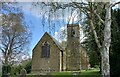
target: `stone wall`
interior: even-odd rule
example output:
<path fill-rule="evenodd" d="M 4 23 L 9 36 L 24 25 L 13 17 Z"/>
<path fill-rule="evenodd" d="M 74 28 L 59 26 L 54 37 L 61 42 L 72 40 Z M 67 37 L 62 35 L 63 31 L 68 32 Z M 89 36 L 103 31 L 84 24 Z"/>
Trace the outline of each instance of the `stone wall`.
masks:
<path fill-rule="evenodd" d="M 46 34 L 46 35 L 43 36 L 43 37 L 35 47 L 33 50 L 32 63 L 32 72 L 35 73 L 44 73 L 55 72 L 58 71 L 56 72 L 60 71 L 60 67 L 61 69 L 60 64 L 60 52 L 61 52 L 57 46 L 56 45 L 51 38 L 52 37 L 48 37 L 50 36 Z M 42 44 L 44 41 L 48 41 L 50 44 L 50 58 L 41 58 L 41 52 L 42 48 L 41 50 Z"/>
<path fill-rule="evenodd" d="M 80 34 L 79 29 L 80 31 L 79 25 L 71 24 L 69 25 L 67 25 L 67 40 L 66 55 L 66 69 L 69 70 L 74 70 L 78 71 L 76 70 L 88 69 L 89 61 L 87 53 L 85 48 L 81 46 L 80 41 Z"/>
<path fill-rule="evenodd" d="M 66 54 L 67 54 L 66 57 L 66 69 L 69 70 L 80 70 L 80 51 L 79 48 L 80 50 L 79 45 L 80 45 L 79 38 L 80 35 L 79 32 L 80 34 L 79 29 L 79 25 L 67 25 L 67 41 Z"/>
<path fill-rule="evenodd" d="M 80 54 L 81 66 L 82 71 L 83 70 L 87 70 L 89 67 L 89 59 L 86 49 L 84 47 L 80 46 Z"/>

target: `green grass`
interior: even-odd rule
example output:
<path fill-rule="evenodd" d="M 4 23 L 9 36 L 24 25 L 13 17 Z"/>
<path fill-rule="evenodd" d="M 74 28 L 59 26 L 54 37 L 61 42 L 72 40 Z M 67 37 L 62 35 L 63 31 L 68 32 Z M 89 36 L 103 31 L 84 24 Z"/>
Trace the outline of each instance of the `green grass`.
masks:
<path fill-rule="evenodd" d="M 100 75 L 99 70 L 94 69 L 94 70 L 87 70 L 87 71 L 83 70 L 81 72 L 80 71 L 62 71 L 62 72 L 54 72 L 54 73 L 51 73 L 51 76 L 50 77 L 101 77 L 101 75 Z M 29 74 L 27 75 L 27 77 L 42 77 L 42 76 L 37 76 L 37 75 Z M 80 72 L 80 75 L 73 75 L 75 72 Z M 10 76 L 10 77 L 19 77 L 19 76 Z M 49 76 L 45 76 L 45 77 L 49 77 Z M 43 76 L 44 77 L 44 76 Z"/>
<path fill-rule="evenodd" d="M 65 72 L 54 72 L 54 73 L 52 73 L 52 75 L 60 75 L 60 77 L 65 77 L 63 75 L 66 75 L 67 76 L 67 75 L 69 76 L 70 75 L 70 77 L 101 77 L 100 73 L 99 73 L 99 70 L 87 70 L 87 71 L 83 70 L 80 72 L 80 75 L 73 75 L 74 72 L 79 72 L 79 71 L 65 71 Z M 56 77 L 56 76 L 55 76 Z M 58 77 L 58 76 L 57 77 Z"/>
<path fill-rule="evenodd" d="M 90 70 L 86 71 L 83 71 L 82 70 L 81 75 L 100 75 L 99 70 Z"/>

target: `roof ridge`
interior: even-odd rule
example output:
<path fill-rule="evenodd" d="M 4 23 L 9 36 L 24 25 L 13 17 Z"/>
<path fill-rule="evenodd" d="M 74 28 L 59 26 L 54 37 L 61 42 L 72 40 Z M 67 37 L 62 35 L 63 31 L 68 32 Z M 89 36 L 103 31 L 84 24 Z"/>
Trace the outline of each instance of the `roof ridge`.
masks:
<path fill-rule="evenodd" d="M 46 34 L 50 36 L 50 37 L 55 43 L 60 50 L 64 50 L 63 47 L 62 47 L 60 42 L 53 37 L 47 32 L 45 32 L 44 36 Z"/>

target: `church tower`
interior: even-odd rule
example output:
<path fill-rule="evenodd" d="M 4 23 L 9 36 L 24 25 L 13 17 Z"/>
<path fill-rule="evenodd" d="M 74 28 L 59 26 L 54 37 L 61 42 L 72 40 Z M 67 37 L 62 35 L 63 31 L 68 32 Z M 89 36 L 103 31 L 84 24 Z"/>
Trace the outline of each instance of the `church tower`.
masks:
<path fill-rule="evenodd" d="M 66 58 L 66 70 L 74 70 L 72 71 L 76 70 L 80 70 L 80 40 L 79 42 L 80 37 L 80 33 L 79 29 L 80 31 L 79 24 L 68 24 L 67 27 L 67 42 L 66 55 L 67 53 Z"/>

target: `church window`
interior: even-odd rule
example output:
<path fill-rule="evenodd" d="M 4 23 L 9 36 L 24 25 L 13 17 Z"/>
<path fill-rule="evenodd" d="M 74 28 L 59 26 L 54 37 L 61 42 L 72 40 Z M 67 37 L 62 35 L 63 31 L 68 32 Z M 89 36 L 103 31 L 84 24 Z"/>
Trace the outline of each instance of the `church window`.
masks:
<path fill-rule="evenodd" d="M 50 56 L 50 46 L 48 42 L 46 40 L 43 44 L 42 48 L 41 57 L 42 58 L 49 58 Z"/>

